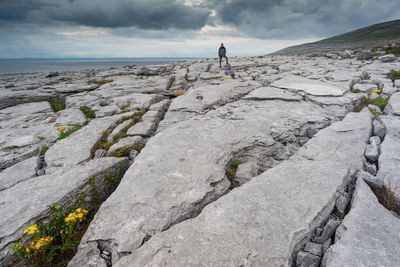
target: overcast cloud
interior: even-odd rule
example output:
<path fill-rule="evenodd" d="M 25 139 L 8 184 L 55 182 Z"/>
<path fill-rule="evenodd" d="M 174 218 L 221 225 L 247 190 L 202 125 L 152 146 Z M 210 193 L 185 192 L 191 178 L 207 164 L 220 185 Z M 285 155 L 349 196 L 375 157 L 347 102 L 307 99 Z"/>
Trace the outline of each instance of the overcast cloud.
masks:
<path fill-rule="evenodd" d="M 2 38 L 0 45 L 0 58 L 29 57 L 93 57 L 190 56 L 213 56 L 219 42 L 226 42 L 230 55 L 250 55 L 265 54 L 286 46 L 324 38 L 376 23 L 400 18 L 400 11 L 397 0 L 339 0 L 333 1 L 321 0 L 210 0 L 35 0 L 0 0 L 0 31 Z"/>

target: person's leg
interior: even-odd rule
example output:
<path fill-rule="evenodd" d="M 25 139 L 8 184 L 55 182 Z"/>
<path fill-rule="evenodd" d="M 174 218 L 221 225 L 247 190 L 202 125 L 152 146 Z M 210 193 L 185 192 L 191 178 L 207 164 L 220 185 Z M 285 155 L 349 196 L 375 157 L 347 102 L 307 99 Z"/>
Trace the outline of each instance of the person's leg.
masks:
<path fill-rule="evenodd" d="M 219 56 L 219 65 L 221 69 L 222 56 Z"/>
<path fill-rule="evenodd" d="M 225 54 L 226 64 L 230 64 L 228 62 L 228 58 Z"/>

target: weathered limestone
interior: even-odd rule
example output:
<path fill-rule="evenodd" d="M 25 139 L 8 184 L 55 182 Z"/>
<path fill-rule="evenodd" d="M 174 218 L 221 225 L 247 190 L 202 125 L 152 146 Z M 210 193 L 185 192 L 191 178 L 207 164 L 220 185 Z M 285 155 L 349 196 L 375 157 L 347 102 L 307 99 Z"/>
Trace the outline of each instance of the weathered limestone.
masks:
<path fill-rule="evenodd" d="M 376 197 L 362 179 L 358 179 L 356 189 L 353 198 L 351 210 L 344 219 L 342 223 L 345 230 L 341 235 L 340 240 L 328 249 L 324 257 L 323 266 L 329 267 L 346 266 L 394 266 L 398 265 L 400 250 L 400 220 L 394 216 L 380 204 L 378 202 Z"/>
<path fill-rule="evenodd" d="M 35 176 L 37 164 L 37 157 L 33 157 L 18 163 L 0 172 L 0 192 L 3 190 L 7 189 L 19 183 Z"/>
<path fill-rule="evenodd" d="M 390 113 L 394 115 L 400 116 L 400 92 L 396 92 L 398 93 L 394 93 L 390 98 L 388 106 L 388 110 L 390 110 Z"/>
<path fill-rule="evenodd" d="M 396 116 L 381 116 L 381 119 L 386 129 L 386 134 L 382 143 L 380 147 L 381 153 L 379 159 L 379 170 L 377 175 L 380 180 L 384 181 L 386 187 L 389 187 L 389 184 L 395 195 L 396 200 L 400 202 L 400 117 Z"/>
<path fill-rule="evenodd" d="M 70 168 L 91 158 L 91 149 L 101 136 L 104 131 L 106 130 L 119 119 L 124 115 L 114 115 L 116 116 L 107 117 L 93 120 L 87 125 L 64 139 L 60 140 L 47 151 L 45 155 L 45 160 L 47 164 L 46 173 L 50 173 L 54 172 L 59 168 Z"/>
<path fill-rule="evenodd" d="M 243 99 L 250 100 L 276 100 L 295 101 L 299 101 L 303 98 L 301 96 L 291 93 L 285 91 L 281 89 L 279 89 L 272 87 L 262 87 L 256 89 L 247 95 L 243 97 Z"/>
<path fill-rule="evenodd" d="M 69 124 L 82 124 L 86 120 L 82 112 L 79 108 L 70 108 L 72 109 L 68 109 L 57 112 L 56 126 L 57 125 L 63 125 L 65 126 Z"/>
<path fill-rule="evenodd" d="M 127 168 L 127 158 L 109 158 L 96 159 L 70 169 L 64 169 L 49 175 L 45 175 L 32 179 L 21 182 L 10 188 L 0 192 L 0 201 L 1 205 L 0 214 L 0 266 L 8 263 L 7 259 L 11 256 L 14 251 L 9 245 L 22 237 L 24 229 L 32 222 L 34 222 L 40 218 L 45 218 L 51 214 L 51 206 L 56 204 L 67 207 L 73 204 L 81 197 L 89 194 L 90 186 L 86 183 L 91 176 L 99 179 L 99 192 L 101 183 L 100 177 L 104 178 L 104 174 L 116 170 Z"/>
<path fill-rule="evenodd" d="M 368 112 L 348 114 L 345 120 L 317 133 L 296 155 L 207 206 L 198 217 L 183 222 L 168 229 L 165 219 L 176 217 L 170 211 L 164 215 L 170 205 L 176 205 L 188 196 L 193 202 L 195 194 L 199 195 L 200 188 L 187 180 L 195 171 L 195 166 L 202 166 L 199 173 L 194 175 L 198 183 L 201 174 L 209 182 L 216 183 L 224 170 L 204 163 L 194 155 L 200 147 L 205 149 L 209 146 L 216 147 L 213 140 L 217 137 L 218 123 L 209 124 L 207 132 L 211 134 L 212 140 L 196 127 L 197 122 L 202 125 L 202 119 L 190 120 L 191 128 L 186 128 L 189 122 L 184 122 L 168 129 L 151 139 L 136 161 L 135 165 L 126 174 L 121 185 L 102 207 L 96 219 L 91 225 L 81 244 L 81 251 L 87 250 L 87 245 L 96 240 L 111 240 L 120 245 L 109 250 L 121 252 L 133 251 L 140 248 L 129 256 L 111 260 L 116 266 L 137 265 L 155 265 L 164 264 L 177 266 L 198 265 L 239 265 L 245 262 L 260 265 L 287 265 L 291 260 L 291 254 L 296 244 L 310 233 L 323 219 L 325 213 L 329 214 L 335 203 L 335 195 L 338 188 L 346 179 L 349 167 L 361 167 L 364 147 L 371 131 L 371 118 Z M 169 157 L 164 157 L 157 148 L 161 140 L 173 136 L 178 129 L 181 134 L 176 142 L 190 136 L 191 146 L 198 149 L 188 151 L 190 158 L 185 155 L 179 156 L 191 172 L 176 171 L 178 162 L 171 163 Z M 243 127 L 238 126 L 247 120 L 232 120 L 233 125 L 223 123 L 225 133 L 235 133 L 231 136 L 224 133 L 222 140 L 216 140 L 220 146 L 238 133 L 244 140 L 250 140 L 240 132 Z M 163 157 L 162 173 L 158 179 L 153 170 L 150 174 L 147 159 L 156 162 L 158 157 Z M 150 201 L 138 196 L 139 192 L 152 199 L 165 194 L 153 209 L 149 207 Z M 172 145 L 167 151 L 171 154 L 180 155 L 175 152 L 176 148 L 183 149 L 180 142 Z M 245 129 L 256 129 L 265 125 L 259 117 L 257 123 Z M 209 151 L 201 151 L 208 163 L 214 156 Z M 160 189 L 149 187 L 149 182 L 157 178 Z M 199 137 L 205 138 L 205 144 L 199 147 L 196 143 Z M 197 135 L 183 134 L 183 129 L 195 131 Z M 75 259 L 80 262 L 84 256 L 78 253 Z M 119 235 L 115 230 L 117 223 L 122 230 Z M 145 177 L 146 183 L 138 184 L 141 177 Z M 281 102 L 282 107 L 294 102 Z M 153 237 L 142 246 L 147 236 Z M 255 114 L 247 110 L 248 115 L 254 118 Z M 149 214 L 152 210 L 157 211 L 156 216 Z M 193 159 L 196 165 L 192 166 L 188 165 Z M 166 229 L 161 234 L 155 229 Z M 235 132 L 228 129 L 235 125 Z M 149 192 L 157 190 L 157 196 Z M 153 151 L 157 151 L 156 155 L 151 155 Z M 75 266 L 73 260 L 69 266 Z M 151 220 L 144 220 L 149 215 Z M 125 198 L 123 203 L 118 199 Z M 171 184 L 175 179 L 178 183 Z M 279 110 L 286 111 L 288 107 Z M 146 176 L 143 171 L 149 172 Z"/>
<path fill-rule="evenodd" d="M 127 137 L 122 139 L 110 147 L 108 154 L 110 155 L 114 152 L 122 148 L 131 146 L 135 144 L 136 143 L 143 143 L 143 137 L 139 136 L 134 136 L 130 137 Z"/>
<path fill-rule="evenodd" d="M 273 82 L 270 86 L 281 88 L 283 88 L 295 91 L 302 91 L 308 94 L 316 96 L 342 96 L 345 90 L 333 85 L 319 82 L 310 80 L 300 77 L 291 75 L 293 76 L 287 76 L 280 80 Z"/>

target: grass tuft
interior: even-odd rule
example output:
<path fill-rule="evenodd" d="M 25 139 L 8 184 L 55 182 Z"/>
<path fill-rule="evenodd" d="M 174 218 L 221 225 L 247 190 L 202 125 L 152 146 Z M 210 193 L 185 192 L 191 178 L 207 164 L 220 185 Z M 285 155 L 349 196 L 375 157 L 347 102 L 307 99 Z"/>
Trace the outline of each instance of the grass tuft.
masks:
<path fill-rule="evenodd" d="M 86 119 L 88 119 L 95 118 L 96 116 L 95 112 L 88 106 L 84 105 L 86 106 L 81 106 L 80 109 L 83 113 Z"/>

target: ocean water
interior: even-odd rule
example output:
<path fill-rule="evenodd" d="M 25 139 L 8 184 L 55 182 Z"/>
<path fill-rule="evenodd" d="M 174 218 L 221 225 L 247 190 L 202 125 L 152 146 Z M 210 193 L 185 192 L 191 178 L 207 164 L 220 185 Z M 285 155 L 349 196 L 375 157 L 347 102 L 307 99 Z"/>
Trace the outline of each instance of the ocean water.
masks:
<path fill-rule="evenodd" d="M 126 65 L 135 64 L 139 66 L 170 63 L 190 59 L 188 58 L 120 58 L 116 59 L 11 59 L 0 59 L 0 74 L 28 73 L 41 72 L 68 71 L 76 71 L 90 69 L 100 69 L 114 67 L 121 67 Z"/>

